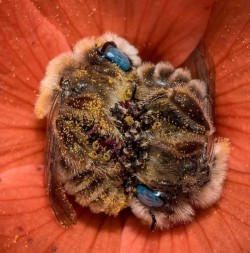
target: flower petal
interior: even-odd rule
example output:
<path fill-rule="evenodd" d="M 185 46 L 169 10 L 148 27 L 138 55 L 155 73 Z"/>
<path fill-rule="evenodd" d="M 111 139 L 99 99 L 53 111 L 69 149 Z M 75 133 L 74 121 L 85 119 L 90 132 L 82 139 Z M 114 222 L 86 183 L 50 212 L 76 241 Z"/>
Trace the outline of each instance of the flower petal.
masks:
<path fill-rule="evenodd" d="M 34 3 L 42 12 L 47 17 L 63 31 L 72 47 L 80 38 L 94 35 L 97 36 L 108 31 L 113 32 L 127 39 L 138 47 L 144 60 L 149 60 L 153 61 L 166 60 L 172 61 L 173 65 L 178 65 L 187 58 L 188 55 L 195 47 L 204 33 L 213 2 L 212 0 L 198 1 L 200 0 L 152 1 L 143 0 L 141 1 L 120 1 L 110 0 L 103 2 L 99 1 L 53 0 L 48 4 L 43 1 L 34 1 Z"/>
<path fill-rule="evenodd" d="M 238 172 L 245 173 L 242 179 L 246 178 L 250 179 L 250 170 L 249 166 L 250 160 L 249 154 L 250 148 L 249 142 L 250 132 L 250 86 L 249 84 L 250 74 L 249 70 L 250 66 L 250 49 L 249 45 L 250 29 L 249 4 L 243 0 L 239 1 L 232 0 L 225 3 L 220 2 L 217 6 L 216 10 L 213 16 L 211 25 L 207 35 L 207 42 L 215 61 L 216 73 L 216 119 L 218 135 L 228 137 L 232 145 L 232 151 L 230 163 L 230 168 L 235 171 L 235 175 L 231 170 L 229 174 L 229 179 L 234 178 Z M 222 17 L 220 13 L 225 13 Z"/>
<path fill-rule="evenodd" d="M 43 180 L 44 172 L 42 166 L 26 166 L 12 169 L 1 173 L 0 186 L 0 252 L 42 252 L 56 252 L 57 250 L 61 252 L 86 252 L 91 249 L 94 252 L 117 252 L 120 244 L 121 232 L 122 225 L 120 217 L 116 218 L 109 218 L 103 215 L 97 215 L 89 212 L 88 209 L 84 209 L 76 226 L 72 226 L 68 229 L 64 229 L 57 221 L 50 207 Z"/>
<path fill-rule="evenodd" d="M 214 58 L 216 70 L 216 123 L 218 135 L 229 138 L 232 146 L 228 176 L 222 200 L 214 207 L 214 222 L 209 222 L 212 218 L 208 217 L 206 222 L 200 222 L 210 242 L 212 249 L 219 252 L 246 252 L 250 251 L 249 237 L 250 231 L 250 169 L 249 165 L 250 161 L 249 153 L 250 149 L 249 141 L 250 133 L 250 87 L 249 83 L 250 77 L 250 50 L 249 46 L 250 28 L 249 4 L 245 0 L 238 1 L 233 0 L 224 2 L 219 1 L 211 18 L 210 28 L 207 33 L 207 40 L 208 46 Z M 223 233 L 215 233 L 218 231 L 223 231 Z"/>
<path fill-rule="evenodd" d="M 34 104 L 38 85 L 44 74 L 46 66 L 49 60 L 58 54 L 69 49 L 68 45 L 62 34 L 41 15 L 30 1 L 20 0 L 22 1 L 3 1 L 0 5 L 0 41 L 1 45 L 0 50 L 0 107 L 1 114 L 0 123 L 1 134 L 0 141 L 1 144 L 0 149 L 1 158 L 0 165 L 1 170 L 10 166 L 15 166 L 30 163 L 41 163 L 43 159 L 44 133 L 44 121 L 42 124 L 34 118 Z"/>

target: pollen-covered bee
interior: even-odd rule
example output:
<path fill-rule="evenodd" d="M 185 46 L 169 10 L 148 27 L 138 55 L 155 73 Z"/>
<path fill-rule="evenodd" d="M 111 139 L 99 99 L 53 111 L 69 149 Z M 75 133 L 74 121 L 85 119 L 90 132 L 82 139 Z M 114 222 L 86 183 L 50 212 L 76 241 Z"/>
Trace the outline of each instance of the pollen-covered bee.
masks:
<path fill-rule="evenodd" d="M 80 41 L 71 53 L 62 54 L 50 62 L 45 77 L 41 82 L 40 93 L 34 110 L 38 118 L 48 117 L 48 136 L 46 152 L 46 164 L 48 191 L 51 205 L 59 221 L 66 226 L 77 223 L 76 213 L 69 197 L 74 196 L 76 202 L 83 207 L 87 206 L 95 213 L 103 212 L 110 215 L 116 215 L 124 208 L 131 207 L 133 213 L 145 222 L 151 225 L 151 229 L 169 227 L 174 224 L 190 221 L 194 214 L 193 207 L 207 207 L 216 202 L 220 197 L 227 167 L 226 163 L 229 149 L 228 141 L 214 138 L 213 103 L 209 81 L 192 80 L 188 69 L 174 69 L 170 63 L 162 62 L 155 65 L 150 63 L 142 63 L 137 50 L 125 40 L 115 35 L 109 33 L 97 38 L 90 38 Z"/>

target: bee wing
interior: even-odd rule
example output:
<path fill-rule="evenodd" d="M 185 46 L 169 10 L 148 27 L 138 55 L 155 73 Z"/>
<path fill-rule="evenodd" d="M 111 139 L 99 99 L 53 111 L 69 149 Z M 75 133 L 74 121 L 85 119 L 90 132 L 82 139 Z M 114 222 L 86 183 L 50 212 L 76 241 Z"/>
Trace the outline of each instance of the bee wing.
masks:
<path fill-rule="evenodd" d="M 58 93 L 51 108 L 48 120 L 47 127 L 47 142 L 45 166 L 46 175 L 47 183 L 47 189 L 51 206 L 56 216 L 60 223 L 67 227 L 70 224 L 76 224 L 76 213 L 65 192 L 62 183 L 58 179 L 57 167 L 58 167 L 61 156 L 56 139 L 55 132 L 53 126 L 55 120 L 57 116 L 59 104 L 60 104 L 60 99 Z"/>
<path fill-rule="evenodd" d="M 203 81 L 205 85 L 202 92 L 202 99 L 204 102 L 204 109 L 213 123 L 214 116 L 214 112 L 215 90 L 215 68 L 212 55 L 208 52 L 204 41 L 202 40 L 194 50 L 187 60 L 183 64 L 183 66 L 187 66 L 190 70 L 193 79 L 198 79 Z M 208 143 L 206 154 L 209 157 L 211 157 L 213 152 L 214 135 L 213 134 L 208 137 L 209 138 Z M 198 94 L 200 92 L 197 90 Z"/>
<path fill-rule="evenodd" d="M 204 41 L 201 41 L 198 46 L 197 46 L 189 57 L 183 64 L 183 66 L 187 66 L 190 69 L 191 73 L 193 79 L 197 79 L 201 80 L 205 83 L 205 87 L 201 87 L 204 88 L 202 98 L 203 99 L 207 100 L 206 102 L 207 106 L 206 111 L 208 115 L 212 118 L 214 117 L 214 109 L 215 87 L 215 69 L 213 60 L 212 56 L 207 50 Z"/>

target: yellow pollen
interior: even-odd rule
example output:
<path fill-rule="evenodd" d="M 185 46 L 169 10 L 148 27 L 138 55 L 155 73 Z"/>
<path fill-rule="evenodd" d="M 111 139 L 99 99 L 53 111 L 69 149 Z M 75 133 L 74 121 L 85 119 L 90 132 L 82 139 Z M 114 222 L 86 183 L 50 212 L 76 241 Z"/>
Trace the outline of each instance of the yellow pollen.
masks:
<path fill-rule="evenodd" d="M 98 141 L 95 141 L 92 143 L 92 147 L 96 150 L 101 146 L 99 144 Z"/>
<path fill-rule="evenodd" d="M 154 123 L 152 127 L 152 129 L 155 129 L 160 127 L 161 126 L 161 122 L 158 122 L 158 121 Z"/>
<path fill-rule="evenodd" d="M 103 158 L 106 162 L 107 161 L 110 159 L 110 154 L 111 153 L 108 152 L 104 153 Z"/>
<path fill-rule="evenodd" d="M 133 116 L 127 116 L 126 115 L 125 120 L 128 125 L 131 125 L 134 121 L 132 117 Z"/>
<path fill-rule="evenodd" d="M 98 158 L 98 154 L 94 151 L 93 151 L 88 154 L 90 158 L 95 159 L 96 159 Z"/>

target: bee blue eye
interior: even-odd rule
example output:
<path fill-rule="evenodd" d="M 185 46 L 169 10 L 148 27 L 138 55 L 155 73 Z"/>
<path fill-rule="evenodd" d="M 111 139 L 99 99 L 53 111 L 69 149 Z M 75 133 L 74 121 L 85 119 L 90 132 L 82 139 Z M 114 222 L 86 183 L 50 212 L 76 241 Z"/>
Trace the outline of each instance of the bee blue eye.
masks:
<path fill-rule="evenodd" d="M 131 69 L 131 65 L 129 59 L 125 54 L 118 50 L 114 42 L 106 42 L 99 50 L 99 51 L 103 56 L 105 58 L 118 65 L 122 70 L 127 71 Z"/>
<path fill-rule="evenodd" d="M 150 189 L 143 185 L 138 185 L 136 188 L 136 190 L 137 198 L 145 205 L 149 207 L 162 207 L 164 204 L 164 202 L 160 196 L 160 192 L 150 190 Z"/>

